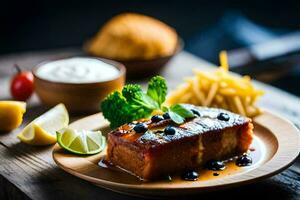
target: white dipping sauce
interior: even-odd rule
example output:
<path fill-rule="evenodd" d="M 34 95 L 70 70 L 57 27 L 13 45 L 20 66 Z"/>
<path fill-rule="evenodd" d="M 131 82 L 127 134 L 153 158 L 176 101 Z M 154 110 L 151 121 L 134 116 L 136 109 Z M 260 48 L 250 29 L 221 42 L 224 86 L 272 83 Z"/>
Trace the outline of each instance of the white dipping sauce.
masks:
<path fill-rule="evenodd" d="M 119 75 L 120 71 L 114 66 L 97 59 L 92 58 L 74 57 L 76 58 L 71 58 L 53 61 L 48 63 L 44 64 L 37 69 L 36 74 L 39 78 L 55 82 L 68 83 L 91 83 L 111 80 L 115 78 Z"/>

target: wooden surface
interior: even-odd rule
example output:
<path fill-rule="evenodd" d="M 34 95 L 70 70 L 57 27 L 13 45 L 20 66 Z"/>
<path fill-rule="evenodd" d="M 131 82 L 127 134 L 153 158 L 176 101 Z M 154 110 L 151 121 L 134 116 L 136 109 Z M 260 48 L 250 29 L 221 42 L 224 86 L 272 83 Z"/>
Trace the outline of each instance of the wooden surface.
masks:
<path fill-rule="evenodd" d="M 97 185 L 104 188 L 108 188 L 116 192 L 134 195 L 144 197 L 168 197 L 181 196 L 195 194 L 229 188 L 257 182 L 282 171 L 293 162 L 298 155 L 300 150 L 300 134 L 296 127 L 288 121 L 267 111 L 253 119 L 254 127 L 254 137 L 251 147 L 256 150 L 249 153 L 253 162 L 251 166 L 245 167 L 238 167 L 232 162 L 226 163 L 226 169 L 219 172 L 219 176 L 214 176 L 212 171 L 205 169 L 199 170 L 200 178 L 196 181 L 186 181 L 181 179 L 180 176 L 172 176 L 172 181 L 164 180 L 160 180 L 148 182 L 142 182 L 137 178 L 125 172 L 118 170 L 99 167 L 98 163 L 107 155 L 105 150 L 98 154 L 89 156 L 80 156 L 68 153 L 61 148 L 57 143 L 53 151 L 53 158 L 57 165 L 67 172 Z M 103 116 L 101 112 L 78 120 L 70 124 L 71 128 L 90 130 L 101 130 L 105 136 L 109 131 L 109 126 L 107 121 Z"/>
<path fill-rule="evenodd" d="M 122 195 L 103 189 L 97 187 L 68 174 L 58 168 L 52 159 L 51 152 L 53 147 L 33 147 L 20 143 L 15 137 L 20 129 L 8 133 L 1 133 L 0 138 L 0 199 L 89 199 L 139 199 Z M 267 180 L 258 183 L 218 192 L 208 193 L 190 197 L 190 199 L 210 199 L 218 197 L 224 198 L 233 196 L 242 198 L 247 197 L 257 198 L 262 197 L 276 199 L 300 199 L 300 162 L 298 157 L 297 162 L 287 170 Z M 12 64 L 16 63 L 27 68 L 31 68 L 40 62 L 50 59 L 81 54 L 80 50 L 68 49 L 61 50 L 27 53 L 16 55 L 11 55 L 0 57 L 0 99 L 8 99 L 8 76 L 13 74 Z M 261 83 L 256 83 L 258 87 L 265 89 L 268 93 L 260 100 L 259 104 L 291 120 L 300 128 L 300 99 L 287 93 Z M 170 89 L 174 88 L 176 84 L 180 83 L 183 77 L 188 76 L 192 74 L 191 69 L 195 67 L 205 70 L 210 70 L 212 65 L 183 51 L 172 60 L 162 73 L 167 78 Z M 35 96 L 31 100 L 22 127 L 31 120 L 46 110 L 45 106 L 41 106 Z"/>

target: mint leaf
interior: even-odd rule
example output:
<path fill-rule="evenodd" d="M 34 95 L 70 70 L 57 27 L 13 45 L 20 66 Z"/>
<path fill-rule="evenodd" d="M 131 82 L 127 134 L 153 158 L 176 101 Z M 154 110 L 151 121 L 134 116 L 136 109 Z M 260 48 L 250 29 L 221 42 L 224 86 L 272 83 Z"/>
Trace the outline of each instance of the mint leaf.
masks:
<path fill-rule="evenodd" d="M 155 101 L 157 102 L 159 107 L 161 107 L 162 103 L 165 101 L 167 93 L 167 86 L 166 82 L 164 78 L 160 76 L 156 76 L 152 78 L 151 78 L 148 85 L 147 94 L 150 97 Z"/>
<path fill-rule="evenodd" d="M 172 120 L 173 121 L 178 124 L 180 124 L 184 123 L 185 119 L 185 118 L 189 118 L 194 117 L 194 116 L 193 112 L 183 106 L 184 105 L 179 104 L 175 104 L 170 107 L 168 113 L 169 111 L 169 115 Z"/>
<path fill-rule="evenodd" d="M 168 107 L 164 106 L 163 105 L 161 109 L 163 112 L 167 112 L 168 111 Z"/>
<path fill-rule="evenodd" d="M 185 119 L 186 118 L 184 118 L 175 112 L 174 112 L 170 110 L 168 112 L 171 119 L 173 121 L 178 124 L 180 124 L 184 123 Z"/>
<path fill-rule="evenodd" d="M 176 105 L 172 105 L 170 108 L 171 111 L 176 113 L 182 117 L 185 118 L 189 118 L 194 117 L 194 116 L 193 112 L 189 109 L 185 108 L 182 104 L 174 104 Z"/>
<path fill-rule="evenodd" d="M 160 108 L 157 102 L 152 99 L 152 98 L 147 95 L 148 94 L 143 93 L 141 99 L 144 103 L 144 106 L 146 106 L 154 110 L 157 109 L 159 109 Z"/>

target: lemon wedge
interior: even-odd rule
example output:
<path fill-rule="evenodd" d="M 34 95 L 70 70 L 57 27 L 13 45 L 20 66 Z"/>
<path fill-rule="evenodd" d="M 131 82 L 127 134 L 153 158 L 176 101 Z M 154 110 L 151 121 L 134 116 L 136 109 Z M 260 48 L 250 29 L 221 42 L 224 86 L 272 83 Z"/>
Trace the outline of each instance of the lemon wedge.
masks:
<path fill-rule="evenodd" d="M 56 142 L 56 131 L 57 131 L 64 128 L 68 126 L 69 120 L 69 116 L 67 110 L 63 104 L 58 104 L 58 105 L 54 107 L 45 113 L 34 120 L 25 127 L 21 133 L 17 136 L 22 142 L 33 145 L 47 145 L 52 144 Z"/>
<path fill-rule="evenodd" d="M 26 103 L 21 101 L 0 101 L 0 131 L 10 131 L 20 126 L 23 120 L 23 115 L 26 111 Z"/>
<path fill-rule="evenodd" d="M 100 131 L 94 131 L 78 130 L 67 128 L 57 132 L 57 141 L 60 146 L 64 149 L 70 152 L 77 154 L 86 155 L 95 154 L 101 152 L 104 148 L 106 144 L 106 142 L 105 138 Z"/>

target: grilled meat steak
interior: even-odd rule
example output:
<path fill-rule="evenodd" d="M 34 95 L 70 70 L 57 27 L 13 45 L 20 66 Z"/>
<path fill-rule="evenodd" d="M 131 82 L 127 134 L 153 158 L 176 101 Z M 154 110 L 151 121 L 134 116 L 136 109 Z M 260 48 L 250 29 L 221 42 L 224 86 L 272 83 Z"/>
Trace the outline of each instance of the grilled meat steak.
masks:
<path fill-rule="evenodd" d="M 230 112 L 225 110 L 213 108 L 198 107 L 187 104 L 185 106 L 192 110 L 198 116 L 187 120 L 184 124 L 176 125 L 169 118 L 154 121 L 148 120 L 142 120 L 124 125 L 109 133 L 108 140 L 107 161 L 130 172 L 135 175 L 144 180 L 149 180 L 159 178 L 161 176 L 198 168 L 202 166 L 208 161 L 214 159 L 214 160 L 225 159 L 247 151 L 252 141 L 253 133 L 253 126 L 250 119 Z"/>

